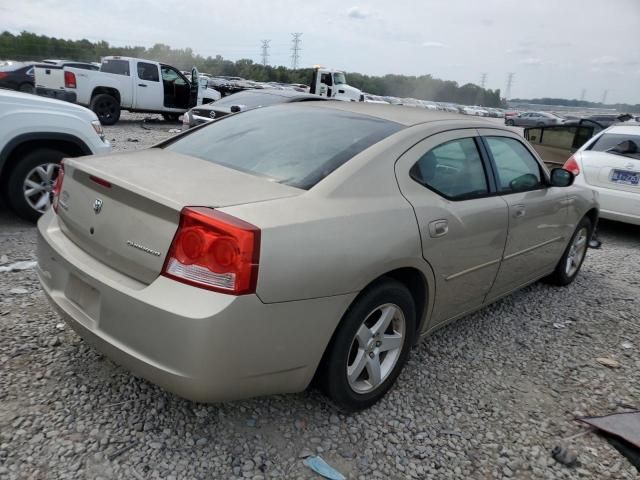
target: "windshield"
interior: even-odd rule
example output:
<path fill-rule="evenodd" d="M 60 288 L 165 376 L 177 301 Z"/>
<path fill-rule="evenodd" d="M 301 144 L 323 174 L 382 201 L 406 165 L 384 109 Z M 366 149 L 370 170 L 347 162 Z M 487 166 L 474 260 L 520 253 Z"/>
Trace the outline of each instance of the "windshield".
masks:
<path fill-rule="evenodd" d="M 346 84 L 346 78 L 344 73 L 340 72 L 336 72 L 335 74 L 334 72 L 334 83 L 335 85 Z"/>
<path fill-rule="evenodd" d="M 404 127 L 397 123 L 344 111 L 307 106 L 302 104 L 291 104 L 253 110 L 214 122 L 183 137 L 165 147 L 169 150 L 196 157 L 242 171 L 265 177 L 298 188 L 309 189 L 355 155 Z"/>

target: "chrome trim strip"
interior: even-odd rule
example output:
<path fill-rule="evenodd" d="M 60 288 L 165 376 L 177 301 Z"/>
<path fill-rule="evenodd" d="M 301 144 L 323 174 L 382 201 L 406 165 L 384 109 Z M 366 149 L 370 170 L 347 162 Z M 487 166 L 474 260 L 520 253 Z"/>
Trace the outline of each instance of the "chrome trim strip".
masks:
<path fill-rule="evenodd" d="M 504 256 L 502 260 L 508 260 L 517 256 L 527 253 L 536 249 L 547 245 L 563 239 L 563 237 L 559 236 L 546 241 L 541 243 L 514 253 Z"/>
<path fill-rule="evenodd" d="M 500 262 L 501 260 L 500 258 L 472 267 L 467 269 L 451 275 L 445 278 L 446 281 L 449 281 L 464 275 L 495 264 Z"/>

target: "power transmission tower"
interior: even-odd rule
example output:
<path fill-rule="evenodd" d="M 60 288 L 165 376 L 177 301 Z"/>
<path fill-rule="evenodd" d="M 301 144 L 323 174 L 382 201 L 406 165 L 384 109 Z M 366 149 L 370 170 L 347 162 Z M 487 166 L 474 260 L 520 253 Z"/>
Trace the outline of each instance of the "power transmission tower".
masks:
<path fill-rule="evenodd" d="M 292 53 L 291 58 L 292 62 L 291 65 L 294 70 L 298 68 L 299 61 L 301 48 L 300 47 L 302 33 L 298 32 L 299 33 L 292 33 L 292 47 L 291 49 Z"/>
<path fill-rule="evenodd" d="M 586 90 L 584 87 L 581 92 L 580 101 L 584 101 L 586 96 Z"/>
<path fill-rule="evenodd" d="M 607 93 L 608 95 L 608 90 L 605 89 L 603 93 L 602 100 L 602 102 L 600 103 L 604 104 L 606 103 Z"/>
<path fill-rule="evenodd" d="M 511 88 L 513 84 L 513 78 L 515 74 L 516 73 L 510 72 L 509 72 L 507 76 L 507 81 L 506 88 L 505 97 L 507 100 L 511 98 Z"/>
<path fill-rule="evenodd" d="M 262 51 L 262 55 L 261 53 L 262 60 L 262 64 L 263 66 L 267 66 L 268 62 L 269 52 L 269 45 L 271 40 L 261 40 L 262 46 L 261 45 Z"/>
<path fill-rule="evenodd" d="M 488 73 L 483 73 L 481 74 L 481 78 L 480 87 L 484 89 L 486 84 L 487 74 Z"/>

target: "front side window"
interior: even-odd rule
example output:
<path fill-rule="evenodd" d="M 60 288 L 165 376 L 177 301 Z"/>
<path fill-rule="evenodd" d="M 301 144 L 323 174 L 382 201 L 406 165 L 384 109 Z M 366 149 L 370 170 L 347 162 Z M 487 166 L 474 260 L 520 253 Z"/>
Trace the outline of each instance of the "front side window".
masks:
<path fill-rule="evenodd" d="M 401 124 L 364 115 L 327 108 L 316 108 L 301 104 L 286 104 L 251 110 L 238 115 L 228 116 L 181 137 L 163 148 L 251 174 L 268 178 L 269 180 L 308 190 L 339 167 L 361 152 L 403 128 Z"/>
<path fill-rule="evenodd" d="M 137 62 L 137 69 L 138 77 L 142 80 L 148 81 L 159 82 L 159 78 L 158 69 L 156 65 L 149 63 L 141 62 Z"/>
<path fill-rule="evenodd" d="M 414 180 L 448 199 L 457 200 L 462 200 L 480 197 L 488 193 L 487 179 L 482 161 L 475 142 L 473 138 L 464 138 L 447 142 L 434 148 L 422 156 L 410 170 L 410 175 Z"/>
<path fill-rule="evenodd" d="M 162 78 L 164 82 L 174 83 L 178 85 L 186 85 L 186 81 L 177 70 L 167 66 L 161 66 L 162 74 Z"/>
<path fill-rule="evenodd" d="M 507 137 L 486 137 L 487 146 L 494 160 L 497 171 L 498 188 L 501 193 L 509 193 L 534 189 L 543 185 L 542 174 L 540 167 L 537 161 L 521 142 L 515 139 Z"/>
<path fill-rule="evenodd" d="M 346 84 L 346 79 L 344 73 L 338 72 L 336 73 L 334 73 L 334 78 L 336 86 L 337 85 Z"/>

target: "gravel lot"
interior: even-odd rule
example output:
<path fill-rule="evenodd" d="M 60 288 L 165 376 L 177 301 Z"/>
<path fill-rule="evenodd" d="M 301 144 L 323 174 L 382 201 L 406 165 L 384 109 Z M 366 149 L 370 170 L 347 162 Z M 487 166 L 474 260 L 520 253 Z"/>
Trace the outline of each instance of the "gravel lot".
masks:
<path fill-rule="evenodd" d="M 365 412 L 347 416 L 337 411 L 316 391 L 217 405 L 204 405 L 182 400 L 141 379 L 137 379 L 90 348 L 57 318 L 40 290 L 34 270 L 0 274 L 0 479 L 118 479 L 319 478 L 303 465 L 302 457 L 316 452 L 350 479 L 446 478 L 451 479 L 638 478 L 638 471 L 608 443 L 593 433 L 566 439 L 587 429 L 574 421 L 575 416 L 604 414 L 640 408 L 640 325 L 638 295 L 640 288 L 640 228 L 604 221 L 601 228 L 602 250 L 590 250 L 581 274 L 571 286 L 559 289 L 538 283 L 442 330 L 415 349 L 397 385 L 383 401 Z M 143 115 L 124 115 L 118 126 L 105 128 L 117 151 L 143 148 L 171 135 L 167 130 L 178 127 L 159 121 L 142 123 Z M 0 264 L 35 259 L 36 229 L 0 208 Z M 550 450 L 561 443 L 576 451 L 580 465 L 571 469 L 551 459 Z M 620 368 L 610 369 L 596 362 L 595 357 L 609 357 L 620 362 Z"/>

